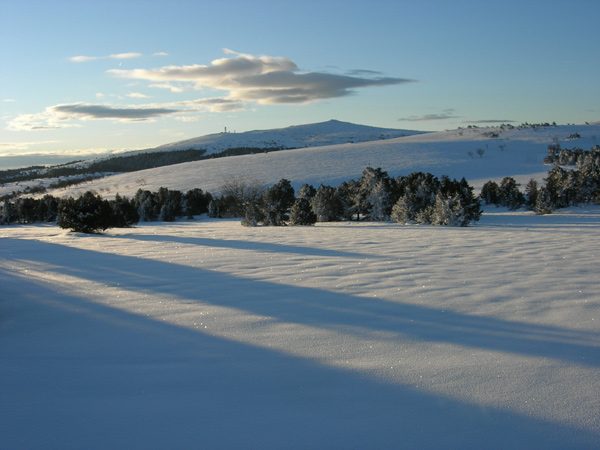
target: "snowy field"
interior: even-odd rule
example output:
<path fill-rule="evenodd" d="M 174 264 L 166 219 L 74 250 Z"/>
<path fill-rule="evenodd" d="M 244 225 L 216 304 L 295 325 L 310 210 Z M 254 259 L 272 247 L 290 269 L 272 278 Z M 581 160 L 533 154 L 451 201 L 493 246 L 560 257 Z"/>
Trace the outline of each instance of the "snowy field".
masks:
<path fill-rule="evenodd" d="M 450 228 L 372 223 L 326 223 L 314 227 L 242 228 L 237 221 L 185 221 L 114 230 L 98 236 L 80 235 L 49 226 L 0 226 L 0 448 L 5 449 L 384 449 L 399 448 L 506 449 L 600 449 L 600 279 L 597 274 L 600 251 L 600 208 L 574 209 L 543 217 L 493 210 L 474 228 Z"/>

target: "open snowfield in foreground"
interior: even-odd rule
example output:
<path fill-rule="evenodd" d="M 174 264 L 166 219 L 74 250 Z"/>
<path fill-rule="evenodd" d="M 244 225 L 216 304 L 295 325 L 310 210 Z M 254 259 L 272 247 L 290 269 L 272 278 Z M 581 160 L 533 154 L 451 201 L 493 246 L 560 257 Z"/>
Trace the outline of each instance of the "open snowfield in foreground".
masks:
<path fill-rule="evenodd" d="M 600 448 L 600 278 L 597 271 L 600 252 L 600 209 L 591 207 L 538 217 L 525 213 L 487 213 L 478 226 L 467 228 L 331 223 L 310 227 L 244 228 L 234 221 L 186 221 L 107 231 L 106 235 L 86 236 L 47 226 L 0 227 L 0 449 L 191 449 L 325 449 L 442 448 L 465 449 Z"/>

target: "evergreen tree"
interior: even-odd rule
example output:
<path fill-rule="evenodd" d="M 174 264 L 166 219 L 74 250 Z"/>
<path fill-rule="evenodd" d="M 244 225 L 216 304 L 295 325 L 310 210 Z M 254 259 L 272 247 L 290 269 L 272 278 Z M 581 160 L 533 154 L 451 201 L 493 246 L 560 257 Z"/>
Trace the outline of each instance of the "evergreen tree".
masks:
<path fill-rule="evenodd" d="M 169 190 L 165 188 L 160 188 L 158 193 L 159 201 L 161 205 L 159 216 L 159 220 L 166 221 L 174 221 L 177 217 L 182 215 L 182 195 L 180 191 L 174 190 Z"/>
<path fill-rule="evenodd" d="M 500 191 L 499 187 L 497 183 L 493 181 L 488 181 L 483 185 L 481 190 L 480 197 L 486 204 L 493 204 L 497 205 L 500 204 Z"/>
<path fill-rule="evenodd" d="M 186 192 L 183 202 L 185 213 L 189 218 L 193 218 L 194 215 L 198 215 L 203 214 L 208 212 L 208 206 L 212 198 L 211 194 L 207 192 L 205 193 L 200 188 L 195 188 Z"/>
<path fill-rule="evenodd" d="M 379 180 L 372 188 L 366 200 L 370 206 L 370 220 L 377 221 L 385 221 L 389 220 L 391 211 L 390 190 L 383 180 Z"/>
<path fill-rule="evenodd" d="M 289 217 L 288 212 L 295 200 L 294 194 L 294 190 L 289 180 L 282 179 L 270 188 L 266 190 L 263 196 L 263 208 L 265 219 L 265 225 L 278 226 L 285 225 L 285 224 Z"/>
<path fill-rule="evenodd" d="M 310 204 L 309 200 L 305 198 L 298 198 L 294 203 L 291 208 L 290 219 L 290 225 L 313 225 L 317 221 L 317 217 L 313 211 Z"/>
<path fill-rule="evenodd" d="M 536 180 L 530 179 L 525 188 L 525 194 L 526 204 L 529 209 L 534 210 L 537 202 L 538 190 L 538 184 Z"/>
<path fill-rule="evenodd" d="M 208 209 L 208 216 L 212 218 L 216 218 L 220 217 L 220 214 L 219 199 L 214 198 L 209 202 Z"/>
<path fill-rule="evenodd" d="M 312 208 L 319 222 L 338 221 L 343 215 L 344 211 L 342 202 L 339 197 L 336 189 L 330 186 L 320 185 L 311 201 Z"/>
<path fill-rule="evenodd" d="M 544 185 L 538 191 L 534 208 L 535 213 L 541 215 L 553 213 L 552 212 L 554 208 L 552 194 Z"/>
<path fill-rule="evenodd" d="M 297 198 L 304 198 L 310 201 L 312 200 L 316 193 L 316 189 L 311 185 L 309 184 L 306 184 L 302 185 L 298 192 Z"/>
<path fill-rule="evenodd" d="M 117 227 L 130 227 L 139 222 L 139 216 L 138 211 L 133 201 L 116 194 L 115 199 L 110 204 L 112 209 L 113 219 L 112 226 Z"/>
<path fill-rule="evenodd" d="M 3 224 L 9 224 L 13 223 L 17 221 L 17 213 L 15 205 L 8 199 L 3 202 L 2 214 L 0 218 L 0 222 Z"/>
<path fill-rule="evenodd" d="M 407 196 L 403 196 L 393 205 L 391 213 L 391 217 L 393 221 L 398 223 L 405 224 L 411 222 L 415 217 L 415 212 L 414 212 Z"/>
<path fill-rule="evenodd" d="M 113 220 L 112 209 L 108 201 L 104 200 L 99 196 L 89 191 L 77 199 L 70 198 L 61 200 L 59 204 L 58 225 L 62 228 L 68 228 L 73 231 L 87 233 L 95 233 L 105 230 L 113 225 Z"/>
<path fill-rule="evenodd" d="M 355 203 L 359 216 L 369 216 L 373 220 L 385 220 L 389 215 L 391 206 L 390 201 L 390 179 L 388 174 L 380 168 L 367 167 L 363 171 L 361 178 L 358 183 L 358 187 L 355 196 Z M 371 212 L 373 205 L 371 200 L 378 201 L 377 219 L 373 219 Z"/>
<path fill-rule="evenodd" d="M 251 201 L 246 204 L 245 212 L 241 224 L 245 226 L 250 226 L 254 227 L 259 225 L 259 223 L 264 222 L 264 216 L 263 211 L 260 205 L 255 201 Z"/>
<path fill-rule="evenodd" d="M 512 210 L 518 209 L 525 203 L 525 199 L 522 193 L 518 190 L 518 185 L 513 177 L 504 177 L 501 182 L 499 188 L 500 204 L 507 207 Z"/>
<path fill-rule="evenodd" d="M 134 204 L 136 207 L 140 220 L 145 221 L 152 221 L 157 219 L 159 211 L 160 211 L 158 202 L 155 194 L 147 190 L 139 189 L 136 193 L 134 199 Z"/>
<path fill-rule="evenodd" d="M 360 202 L 359 187 L 357 180 L 345 181 L 337 187 L 336 192 L 337 197 L 340 201 L 342 206 L 342 218 L 352 221 L 355 217 L 359 221 Z"/>

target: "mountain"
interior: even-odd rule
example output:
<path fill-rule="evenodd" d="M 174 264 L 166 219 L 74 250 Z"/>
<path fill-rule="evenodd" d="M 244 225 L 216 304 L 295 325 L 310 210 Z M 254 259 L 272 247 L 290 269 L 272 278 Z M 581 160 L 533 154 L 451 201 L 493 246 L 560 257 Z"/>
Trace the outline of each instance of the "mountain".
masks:
<path fill-rule="evenodd" d="M 330 120 L 325 122 L 292 126 L 276 129 L 247 131 L 238 133 L 234 132 L 228 132 L 216 133 L 163 145 L 156 147 L 153 151 L 200 149 L 206 150 L 208 155 L 232 148 L 298 148 L 362 142 L 387 139 L 424 133 L 420 131 L 373 127 L 334 120 Z"/>
<path fill-rule="evenodd" d="M 437 176 L 447 175 L 456 178 L 464 177 L 477 188 L 490 179 L 500 180 L 503 176 L 514 176 L 522 185 L 530 178 L 542 179 L 549 168 L 543 162 L 549 144 L 558 143 L 564 148 L 578 147 L 588 149 L 599 142 L 600 125 L 563 125 L 546 127 L 472 128 L 422 134 L 369 142 L 325 146 L 204 160 L 111 176 L 62 190 L 53 191 L 54 196 L 77 195 L 92 188 L 106 197 L 118 194 L 132 196 L 138 188 L 156 190 L 162 186 L 173 189 L 186 190 L 196 187 L 215 193 L 227 182 L 236 179 L 272 184 L 283 178 L 291 180 L 296 188 L 304 183 L 337 185 L 346 180 L 359 177 L 366 166 L 381 167 L 393 176 L 404 175 L 416 171 L 428 171 Z"/>

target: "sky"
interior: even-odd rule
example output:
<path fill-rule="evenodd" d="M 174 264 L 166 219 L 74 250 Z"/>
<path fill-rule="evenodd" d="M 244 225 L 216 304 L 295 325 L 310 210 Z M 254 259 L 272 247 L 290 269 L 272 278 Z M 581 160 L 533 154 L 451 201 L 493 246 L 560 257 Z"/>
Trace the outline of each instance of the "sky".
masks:
<path fill-rule="evenodd" d="M 232 1 L 132 1 L 0 0 L 0 169 L 4 157 L 31 154 L 74 156 L 145 148 L 225 130 L 267 129 L 334 119 L 382 127 L 440 131 L 470 125 L 531 122 L 583 123 L 600 121 L 600 95 L 597 21 L 600 16 L 600 3 L 596 0 L 512 1 L 374 0 Z"/>

